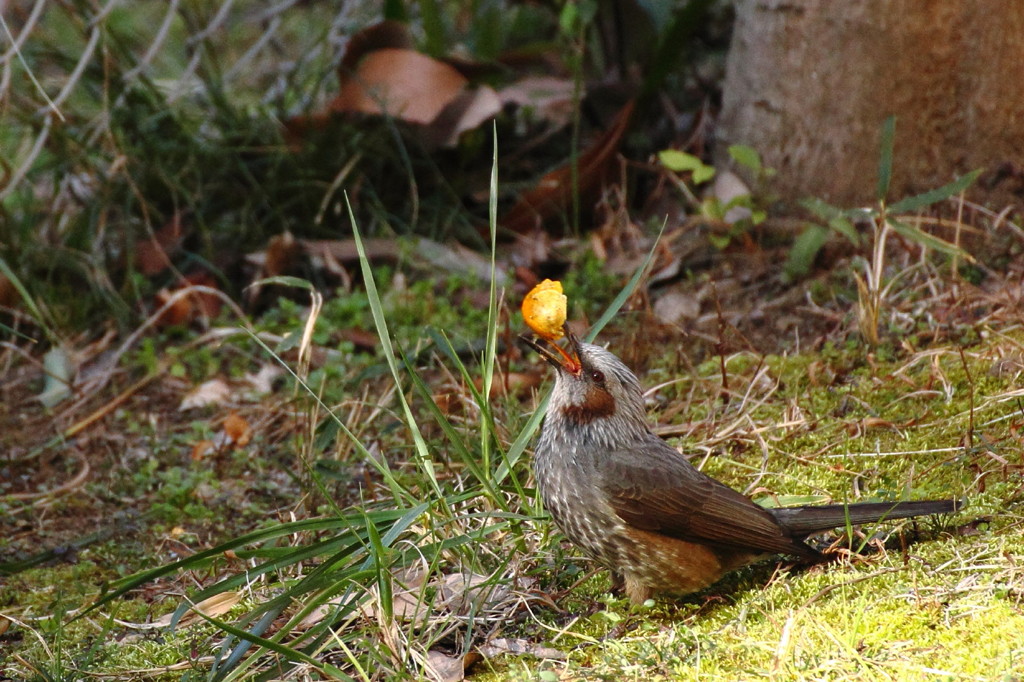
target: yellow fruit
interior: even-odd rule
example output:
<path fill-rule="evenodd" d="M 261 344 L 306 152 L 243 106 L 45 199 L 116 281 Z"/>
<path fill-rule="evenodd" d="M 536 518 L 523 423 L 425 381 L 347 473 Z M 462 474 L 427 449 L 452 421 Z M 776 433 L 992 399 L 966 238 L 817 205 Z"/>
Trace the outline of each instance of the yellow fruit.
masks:
<path fill-rule="evenodd" d="M 567 298 L 563 293 L 561 282 L 545 279 L 532 289 L 525 297 L 522 304 L 522 312 L 525 322 L 537 335 L 550 341 L 557 340 L 564 335 L 563 327 L 567 314 Z"/>

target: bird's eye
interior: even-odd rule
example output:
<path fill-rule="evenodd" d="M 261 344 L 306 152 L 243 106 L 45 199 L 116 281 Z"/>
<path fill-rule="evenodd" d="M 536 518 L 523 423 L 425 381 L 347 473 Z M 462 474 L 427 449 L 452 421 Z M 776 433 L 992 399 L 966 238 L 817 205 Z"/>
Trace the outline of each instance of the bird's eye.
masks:
<path fill-rule="evenodd" d="M 593 382 L 599 384 L 604 383 L 605 379 L 604 373 L 599 370 L 591 370 L 590 377 Z"/>

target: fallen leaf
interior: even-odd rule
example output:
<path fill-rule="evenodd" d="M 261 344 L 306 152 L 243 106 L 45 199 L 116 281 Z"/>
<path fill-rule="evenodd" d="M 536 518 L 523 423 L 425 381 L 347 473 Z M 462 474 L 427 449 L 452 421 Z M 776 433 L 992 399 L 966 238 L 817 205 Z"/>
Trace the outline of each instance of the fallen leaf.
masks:
<path fill-rule="evenodd" d="M 471 652 L 463 656 L 451 656 L 437 650 L 429 650 L 425 664 L 427 676 L 440 682 L 459 682 L 465 678 L 465 672 L 483 657 L 479 653 Z"/>
<path fill-rule="evenodd" d="M 338 335 L 343 339 L 353 344 L 358 350 L 369 351 L 375 351 L 379 344 L 378 336 L 374 333 L 359 329 L 350 328 L 337 331 Z"/>
<path fill-rule="evenodd" d="M 472 89 L 465 89 L 439 113 L 424 132 L 427 141 L 448 148 L 457 146 L 461 135 L 467 131 L 476 129 L 484 122 L 494 118 L 502 109 L 502 104 L 496 92 L 485 84 Z"/>
<path fill-rule="evenodd" d="M 137 270 L 143 275 L 152 276 L 164 271 L 171 266 L 171 257 L 179 251 L 188 232 L 183 228 L 182 211 L 176 211 L 167 223 L 148 237 L 137 241 L 135 246 L 134 257 L 134 263 Z"/>
<path fill-rule="evenodd" d="M 11 280 L 5 274 L 0 274 L 0 307 L 13 308 L 20 299 L 20 295 Z"/>
<path fill-rule="evenodd" d="M 340 91 L 329 107 L 334 111 L 384 114 L 406 121 L 426 125 L 434 121 L 444 108 L 458 97 L 468 83 L 467 79 L 451 66 L 411 49 L 386 48 L 373 51 L 361 59 L 353 73 L 342 73 Z"/>
<path fill-rule="evenodd" d="M 993 363 L 988 372 L 990 376 L 999 377 L 1009 377 L 1019 375 L 1024 369 L 1024 356 L 1018 354 L 1014 354 L 999 358 Z"/>
<path fill-rule="evenodd" d="M 413 255 L 437 269 L 452 273 L 472 274 L 484 281 L 489 281 L 492 273 L 490 261 L 478 252 L 458 244 L 444 244 L 425 238 L 416 238 L 400 241 L 379 238 L 365 240 L 363 244 L 368 260 L 391 262 Z M 300 240 L 299 244 L 315 265 L 322 266 L 324 261 L 335 261 L 343 263 L 352 263 L 360 259 L 353 239 L 337 240 Z M 499 268 L 494 274 L 499 285 L 505 285 L 508 276 Z"/>
<path fill-rule="evenodd" d="M 211 440 L 203 440 L 196 443 L 193 447 L 191 453 L 191 460 L 195 462 L 203 459 L 206 455 L 215 450 L 215 443 Z"/>
<path fill-rule="evenodd" d="M 360 30 L 350 38 L 344 55 L 339 65 L 339 70 L 341 74 L 353 72 L 360 60 L 366 55 L 376 50 L 387 48 L 410 48 L 414 46 L 407 23 L 393 20 L 384 20 Z"/>
<path fill-rule="evenodd" d="M 251 440 L 252 432 L 252 428 L 247 420 L 236 413 L 232 411 L 225 420 L 223 428 L 232 445 L 241 448 L 245 447 Z"/>
<path fill-rule="evenodd" d="M 267 245 L 262 271 L 262 277 L 272 277 L 290 274 L 295 271 L 298 259 L 301 254 L 301 248 L 291 233 L 287 231 L 271 238 Z"/>
<path fill-rule="evenodd" d="M 224 403 L 232 392 L 230 386 L 223 379 L 217 378 L 202 383 L 184 396 L 179 406 L 179 411 L 185 411 L 191 409 Z"/>
<path fill-rule="evenodd" d="M 244 380 L 249 383 L 254 393 L 261 395 L 270 393 L 274 390 L 273 382 L 285 372 L 279 365 L 269 363 L 264 365 L 255 373 L 247 373 Z"/>
<path fill-rule="evenodd" d="M 203 271 L 188 274 L 181 283 L 172 289 L 166 288 L 160 290 L 154 296 L 154 303 L 158 309 L 170 303 L 169 308 L 162 313 L 155 323 L 159 326 L 167 326 L 186 325 L 196 321 L 207 320 L 214 317 L 219 313 L 223 303 L 219 296 L 208 292 L 194 291 L 178 293 L 193 286 L 201 286 L 214 289 L 218 288 L 216 279 L 211 274 Z"/>
<path fill-rule="evenodd" d="M 512 586 L 507 583 L 498 583 L 490 576 L 470 572 L 447 574 L 439 581 L 435 581 L 438 591 L 438 598 L 434 608 L 445 608 L 456 614 L 465 615 L 471 612 L 481 612 L 506 600 L 511 594 Z"/>
<path fill-rule="evenodd" d="M 688 321 L 694 320 L 700 315 L 700 303 L 691 295 L 676 291 L 672 291 L 657 299 L 653 306 L 653 311 L 656 317 L 664 324 L 678 325 Z"/>

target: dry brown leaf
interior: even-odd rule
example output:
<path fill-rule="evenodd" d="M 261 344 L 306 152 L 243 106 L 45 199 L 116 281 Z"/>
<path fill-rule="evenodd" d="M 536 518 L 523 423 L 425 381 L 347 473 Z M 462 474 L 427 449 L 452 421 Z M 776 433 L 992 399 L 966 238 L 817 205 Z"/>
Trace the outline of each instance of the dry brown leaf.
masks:
<path fill-rule="evenodd" d="M 350 328 L 337 331 L 338 335 L 343 339 L 352 343 L 357 349 L 367 351 L 375 351 L 379 344 L 378 336 L 374 333 L 359 329 Z"/>
<path fill-rule="evenodd" d="M 465 678 L 466 671 L 477 662 L 483 659 L 481 655 L 473 651 L 463 656 L 451 656 L 437 650 L 430 650 L 427 654 L 427 659 L 425 663 L 425 671 L 430 678 L 442 682 L 459 682 Z"/>
<path fill-rule="evenodd" d="M 165 225 L 146 238 L 136 242 L 134 254 L 134 263 L 137 270 L 143 275 L 152 276 L 164 271 L 171 266 L 171 257 L 179 250 L 188 232 L 183 228 L 182 219 L 182 213 L 178 210 Z"/>
<path fill-rule="evenodd" d="M 366 55 L 374 51 L 387 48 L 413 48 L 413 41 L 406 23 L 393 20 L 386 20 L 360 30 L 350 38 L 345 53 L 339 66 L 339 78 L 343 78 L 345 74 L 351 74 L 361 59 Z"/>
<path fill-rule="evenodd" d="M 296 630 L 301 631 L 305 631 L 321 622 L 335 611 L 337 607 L 348 601 L 344 596 L 338 596 L 316 607 L 309 613 L 296 626 Z"/>
<path fill-rule="evenodd" d="M 0 307 L 13 308 L 20 298 L 17 290 L 9 278 L 0 273 Z"/>
<path fill-rule="evenodd" d="M 394 618 L 402 620 L 415 620 L 426 616 L 429 604 L 425 604 L 421 601 L 424 591 L 424 583 L 427 573 L 421 567 L 413 566 L 394 571 L 393 579 L 394 583 L 392 591 L 392 611 Z M 362 605 L 361 610 L 366 618 L 373 621 L 379 621 L 382 616 L 379 598 Z"/>
<path fill-rule="evenodd" d="M 496 92 L 485 84 L 474 89 L 465 89 L 439 113 L 426 131 L 427 140 L 443 147 L 454 147 L 458 145 L 459 139 L 464 132 L 475 129 L 484 122 L 491 119 L 502 110 L 501 102 Z"/>
<path fill-rule="evenodd" d="M 547 378 L 547 373 L 542 370 L 524 373 L 514 372 L 501 373 L 491 385 L 491 396 L 507 394 L 514 396 L 521 396 L 538 387 Z M 436 394 L 448 401 L 449 406 L 454 410 L 461 405 L 457 402 L 467 397 L 449 393 L 450 394 Z M 483 378 L 477 377 L 473 382 L 475 387 L 482 392 L 483 386 Z"/>
<path fill-rule="evenodd" d="M 386 114 L 405 121 L 427 125 L 434 121 L 444 108 L 453 102 L 462 92 L 468 81 L 453 67 L 413 50 L 386 48 L 371 52 L 361 59 L 352 75 L 343 74 L 340 93 L 331 104 L 331 110 L 339 112 L 359 112 L 371 114 Z"/>
<path fill-rule="evenodd" d="M 445 575 L 437 584 L 439 598 L 435 604 L 435 608 L 445 608 L 456 614 L 464 615 L 472 611 L 481 611 L 500 603 L 511 595 L 511 587 L 507 584 L 496 584 L 491 576 L 469 572 L 465 573 L 456 573 Z"/>
<path fill-rule="evenodd" d="M 404 255 L 411 254 L 437 269 L 446 272 L 472 274 L 487 282 L 491 275 L 491 262 L 476 251 L 459 244 L 444 244 L 425 238 L 415 238 L 400 242 L 390 239 L 369 239 L 364 241 L 364 249 L 369 260 L 390 262 L 399 260 Z M 360 259 L 353 239 L 336 240 L 300 240 L 299 244 L 315 266 L 322 266 L 325 261 L 336 261 L 342 263 L 351 263 Z M 496 274 L 499 284 L 505 284 L 506 275 L 499 270 Z"/>
<path fill-rule="evenodd" d="M 287 231 L 271 238 L 267 245 L 262 270 L 263 277 L 272 277 L 286 275 L 296 270 L 298 260 L 301 254 L 301 248 L 291 233 Z"/>
<path fill-rule="evenodd" d="M 198 321 L 209 319 L 218 315 L 223 304 L 220 297 L 212 293 L 195 291 L 178 297 L 168 310 L 161 315 L 155 323 L 159 326 L 185 325 Z M 192 286 L 202 286 L 212 288 L 219 288 L 216 280 L 210 273 L 199 271 L 185 276 L 184 281 L 173 289 L 163 288 L 154 295 L 154 303 L 157 309 L 168 303 L 179 290 Z"/>
<path fill-rule="evenodd" d="M 252 428 L 247 420 L 236 413 L 232 411 L 225 420 L 223 427 L 225 433 L 232 444 L 237 447 L 244 447 L 250 442 L 252 434 Z"/>
<path fill-rule="evenodd" d="M 196 443 L 193 447 L 191 453 L 191 461 L 199 461 L 215 450 L 215 443 L 211 440 L 203 440 Z"/>

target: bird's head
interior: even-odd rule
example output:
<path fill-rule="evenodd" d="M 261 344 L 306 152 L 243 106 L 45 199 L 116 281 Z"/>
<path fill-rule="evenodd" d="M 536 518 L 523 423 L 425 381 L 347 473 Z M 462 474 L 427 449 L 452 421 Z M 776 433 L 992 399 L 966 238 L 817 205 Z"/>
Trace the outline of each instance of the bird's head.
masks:
<path fill-rule="evenodd" d="M 551 341 L 552 351 L 534 339 L 523 337 L 525 342 L 556 368 L 556 381 L 547 412 L 546 428 L 557 422 L 571 429 L 611 429 L 625 437 L 632 437 L 647 430 L 642 388 L 637 378 L 621 360 L 603 347 L 582 342 L 566 328 L 568 348 L 564 349 Z"/>

